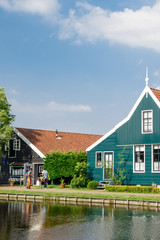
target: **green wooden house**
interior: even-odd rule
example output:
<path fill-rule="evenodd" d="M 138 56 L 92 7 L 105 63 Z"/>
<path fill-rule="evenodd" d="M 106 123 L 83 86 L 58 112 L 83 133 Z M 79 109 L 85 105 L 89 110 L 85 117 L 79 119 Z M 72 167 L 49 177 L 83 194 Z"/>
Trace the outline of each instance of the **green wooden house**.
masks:
<path fill-rule="evenodd" d="M 87 149 L 87 160 L 89 164 L 88 171 L 88 176 L 97 181 L 104 181 L 109 179 L 106 169 L 113 169 L 113 175 L 120 169 L 125 169 L 126 178 L 123 182 L 123 184 L 136 185 L 149 185 L 156 184 L 160 185 L 160 90 L 154 89 L 148 87 L 148 70 L 146 73 L 146 85 L 140 96 L 131 110 L 128 116 L 111 130 L 88 148 Z M 123 164 L 120 163 L 123 157 L 124 159 Z"/>

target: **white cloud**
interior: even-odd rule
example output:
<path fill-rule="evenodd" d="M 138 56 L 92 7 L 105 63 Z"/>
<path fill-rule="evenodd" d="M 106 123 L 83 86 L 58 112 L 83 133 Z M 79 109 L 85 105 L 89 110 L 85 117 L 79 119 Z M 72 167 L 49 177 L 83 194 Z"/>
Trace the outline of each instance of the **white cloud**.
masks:
<path fill-rule="evenodd" d="M 15 99 L 10 99 L 9 102 L 10 102 L 12 106 L 12 110 L 15 112 L 28 113 L 36 113 L 53 112 L 91 112 L 92 110 L 90 106 L 88 105 L 76 104 L 78 105 L 72 104 L 65 104 L 57 103 L 53 101 L 50 102 L 42 105 L 25 103 L 19 102 Z"/>
<path fill-rule="evenodd" d="M 0 0 L 0 7 L 4 8 L 4 9 L 9 11 L 24 12 L 28 13 L 37 14 L 47 17 L 51 15 L 53 15 L 57 13 L 60 7 L 58 0 Z"/>
<path fill-rule="evenodd" d="M 48 104 L 50 110 L 52 111 L 56 111 L 71 112 L 91 112 L 91 107 L 87 105 L 78 104 L 78 105 L 71 104 L 71 105 L 57 103 L 53 101 Z"/>
<path fill-rule="evenodd" d="M 77 11 L 73 10 L 69 10 L 69 16 L 66 18 L 61 20 L 60 39 L 74 38 L 75 40 L 93 42 L 100 40 L 105 40 L 111 43 L 118 43 L 125 44 L 132 47 L 141 47 L 153 49 L 160 52 L 160 0 L 157 0 L 153 6 L 145 6 L 135 11 L 127 8 L 123 11 L 119 11 L 111 12 L 96 6 L 90 5 L 87 3 L 77 3 Z"/>
<path fill-rule="evenodd" d="M 122 11 L 110 11 L 97 6 L 92 5 L 87 2 L 80 1 L 76 2 L 75 9 L 70 9 L 67 17 L 60 15 L 60 5 L 59 0 L 0 0 L 0 7 L 10 11 L 24 12 L 34 14 L 38 14 L 46 18 L 50 21 L 56 22 L 59 27 L 59 39 L 71 39 L 78 45 L 85 41 L 91 42 L 102 41 L 106 41 L 113 44 L 114 43 L 123 44 L 127 45 L 131 47 L 140 47 L 144 48 L 153 49 L 159 52 L 160 50 L 160 0 L 155 1 L 153 5 L 144 6 L 138 9 L 139 10 L 134 10 L 127 8 Z M 52 34 L 50 37 L 52 38 Z"/>

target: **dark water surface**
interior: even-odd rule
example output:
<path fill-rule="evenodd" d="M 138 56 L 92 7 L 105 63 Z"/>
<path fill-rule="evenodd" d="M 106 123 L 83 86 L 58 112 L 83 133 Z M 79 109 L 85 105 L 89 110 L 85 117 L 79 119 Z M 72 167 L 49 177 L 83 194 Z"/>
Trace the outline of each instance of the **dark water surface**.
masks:
<path fill-rule="evenodd" d="M 48 203 L 44 204 L 39 204 L 15 202 L 0 202 L 0 240 L 48 240 L 52 239 L 57 240 L 99 240 L 103 239 L 112 240 L 156 240 L 160 239 L 160 213 L 155 211 L 155 212 L 135 210 L 130 210 L 117 208 L 80 206 L 64 205 L 52 204 Z"/>

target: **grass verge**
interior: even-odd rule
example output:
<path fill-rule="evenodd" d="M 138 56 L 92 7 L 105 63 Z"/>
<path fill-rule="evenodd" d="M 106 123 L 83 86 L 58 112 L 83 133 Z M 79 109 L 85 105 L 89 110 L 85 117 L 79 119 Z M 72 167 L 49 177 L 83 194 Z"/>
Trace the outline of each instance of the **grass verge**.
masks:
<path fill-rule="evenodd" d="M 56 192 L 56 189 L 54 189 L 54 192 L 42 192 L 40 188 L 39 189 L 35 188 L 34 192 L 32 187 L 32 191 L 30 193 L 28 190 L 24 190 L 23 186 L 22 189 L 23 190 L 14 190 L 0 189 L 0 193 L 20 194 L 36 195 L 51 196 L 60 196 L 75 197 L 94 198 L 98 198 L 117 199 L 126 199 L 142 201 L 160 201 L 160 194 L 159 196 L 151 194 L 136 194 L 130 193 L 132 194 L 126 193 L 119 193 L 103 192 L 103 194 L 97 192 L 97 193 L 91 191 L 93 190 L 87 191 L 85 192 L 87 193 L 81 193 L 75 190 L 75 191 L 71 193 L 72 192 Z"/>

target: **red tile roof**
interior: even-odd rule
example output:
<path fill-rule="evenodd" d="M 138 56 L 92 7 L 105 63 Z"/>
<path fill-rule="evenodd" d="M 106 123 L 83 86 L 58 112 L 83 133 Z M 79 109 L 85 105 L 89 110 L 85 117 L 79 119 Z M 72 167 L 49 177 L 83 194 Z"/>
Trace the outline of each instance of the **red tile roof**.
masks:
<path fill-rule="evenodd" d="M 159 101 L 160 101 L 160 90 L 156 89 L 150 88 Z"/>
<path fill-rule="evenodd" d="M 58 132 L 58 136 L 59 138 L 56 137 L 56 131 L 42 130 L 31 129 L 21 128 L 16 128 L 19 132 L 25 136 L 31 143 L 45 155 L 46 153 L 50 153 L 52 151 L 64 151 L 68 152 L 71 150 L 81 151 L 80 150 L 84 151 L 91 145 L 101 137 L 103 136 L 101 135 L 86 134 L 76 133 L 62 132 Z"/>

